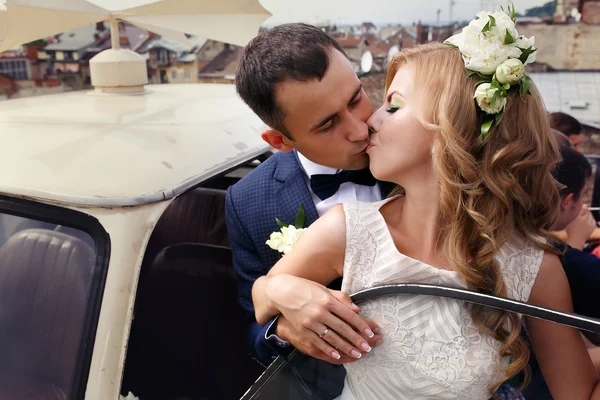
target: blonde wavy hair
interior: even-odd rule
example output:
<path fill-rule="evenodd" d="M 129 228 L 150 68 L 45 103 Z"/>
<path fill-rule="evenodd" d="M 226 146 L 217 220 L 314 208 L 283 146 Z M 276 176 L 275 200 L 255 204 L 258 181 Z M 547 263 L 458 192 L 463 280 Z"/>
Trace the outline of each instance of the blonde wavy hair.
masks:
<path fill-rule="evenodd" d="M 425 127 L 435 131 L 432 150 L 433 167 L 439 179 L 440 191 L 440 244 L 453 269 L 459 273 L 471 290 L 507 298 L 507 288 L 495 257 L 502 246 L 516 235 L 544 250 L 558 252 L 550 244 L 552 238 L 548 231 L 558 212 L 560 199 L 557 183 L 551 175 L 551 170 L 560 159 L 558 148 L 551 132 L 545 108 L 535 85 L 530 86 L 532 95 L 521 99 L 518 93 L 510 95 L 501 121 L 492 128 L 484 141 L 481 136 L 476 105 L 473 97 L 478 77 L 467 78 L 467 73 L 459 49 L 437 43 L 418 46 L 398 53 L 390 62 L 386 83 L 387 91 L 400 67 L 410 65 L 414 74 L 415 95 L 421 99 L 422 111 L 418 118 Z M 518 315 L 504 311 L 470 305 L 469 309 L 475 323 L 479 329 L 502 343 L 500 355 L 511 357 L 512 363 L 505 369 L 503 378 L 490 390 L 491 394 L 504 382 L 521 371 L 525 371 L 525 383 L 528 379 L 529 348 L 520 334 L 521 324 Z"/>

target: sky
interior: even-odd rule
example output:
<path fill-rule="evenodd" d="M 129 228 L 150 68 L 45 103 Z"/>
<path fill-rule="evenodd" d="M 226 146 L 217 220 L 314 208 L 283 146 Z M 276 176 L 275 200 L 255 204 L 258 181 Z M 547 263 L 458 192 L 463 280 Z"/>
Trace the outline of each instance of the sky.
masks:
<path fill-rule="evenodd" d="M 449 20 L 450 0 L 259 0 L 263 6 L 274 15 L 264 24 L 269 26 L 289 22 L 305 22 L 313 24 L 326 21 L 337 24 L 354 24 L 368 21 L 377 24 L 393 23 L 398 24 L 412 24 L 420 19 L 424 22 L 435 22 L 437 17 L 436 10 L 441 9 L 440 20 L 443 24 Z M 485 9 L 493 11 L 509 4 L 509 0 L 454 0 L 455 4 L 453 8 L 453 20 L 471 20 L 479 10 Z M 125 2 L 131 7 L 154 2 L 154 0 L 87 0 L 93 3 L 103 6 L 109 9 L 120 9 Z M 517 11 L 522 12 L 529 8 L 542 5 L 550 0 L 514 0 Z M 237 0 L 243 2 L 254 0 Z"/>
<path fill-rule="evenodd" d="M 440 19 L 442 23 L 449 20 L 450 0 L 260 0 L 261 4 L 274 15 L 265 23 L 268 25 L 275 25 L 288 22 L 305 22 L 309 23 L 328 22 L 339 24 L 351 24 L 369 21 L 378 24 L 392 23 L 411 24 L 420 20 L 424 22 L 435 22 L 437 17 L 436 11 L 441 8 Z M 497 9 L 501 6 L 506 6 L 508 2 L 500 0 L 455 0 L 452 20 L 471 20 L 477 12 L 483 9 Z M 523 12 L 529 8 L 542 5 L 549 0 L 516 0 L 515 5 L 518 12 Z"/>

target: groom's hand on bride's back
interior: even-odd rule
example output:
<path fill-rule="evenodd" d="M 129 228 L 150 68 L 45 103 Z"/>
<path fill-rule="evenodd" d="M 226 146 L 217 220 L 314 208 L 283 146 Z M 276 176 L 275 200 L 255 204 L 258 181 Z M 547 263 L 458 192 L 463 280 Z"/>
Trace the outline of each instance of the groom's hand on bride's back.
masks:
<path fill-rule="evenodd" d="M 343 364 L 356 361 L 361 357 L 351 356 L 352 350 L 357 348 L 349 340 L 335 332 L 333 329 L 328 332 L 329 337 L 325 337 L 317 339 L 314 334 L 310 329 L 297 328 L 281 314 L 278 320 L 276 328 L 276 335 L 282 339 L 287 341 L 299 351 L 312 357 L 334 364 Z M 381 344 L 382 337 L 377 334 L 379 327 L 373 321 L 365 320 L 370 329 L 376 334 L 372 337 L 368 337 L 365 333 L 361 334 L 357 332 L 368 344 L 371 348 Z M 357 315 L 360 309 L 354 305 L 347 294 L 339 291 L 329 290 L 330 294 L 341 303 L 347 306 Z M 333 350 L 339 355 L 339 359 L 331 355 Z M 365 353 L 365 349 L 361 349 L 361 355 Z M 321 342 L 318 346 L 315 342 Z"/>

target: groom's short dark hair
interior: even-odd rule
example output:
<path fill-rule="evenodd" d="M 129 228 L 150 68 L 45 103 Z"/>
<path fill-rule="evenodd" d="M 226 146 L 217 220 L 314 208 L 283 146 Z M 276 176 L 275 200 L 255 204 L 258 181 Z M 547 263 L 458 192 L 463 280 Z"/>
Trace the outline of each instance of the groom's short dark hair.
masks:
<path fill-rule="evenodd" d="M 313 79 L 322 80 L 329 66 L 331 50 L 335 49 L 345 54 L 340 45 L 325 32 L 315 26 L 299 23 L 291 23 L 278 26 L 262 32 L 247 45 L 239 64 L 236 74 L 236 88 L 239 95 L 248 105 L 266 124 L 291 138 L 290 134 L 286 129 L 284 123 L 285 114 L 276 103 L 275 94 L 275 85 L 288 79 L 304 82 Z"/>

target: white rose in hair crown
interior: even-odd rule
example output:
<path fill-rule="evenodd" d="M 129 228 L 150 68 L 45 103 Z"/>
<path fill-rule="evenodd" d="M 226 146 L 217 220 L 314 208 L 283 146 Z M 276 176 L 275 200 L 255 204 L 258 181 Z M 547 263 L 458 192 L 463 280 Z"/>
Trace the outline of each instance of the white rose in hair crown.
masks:
<path fill-rule="evenodd" d="M 508 13 L 503 10 L 491 13 L 483 11 L 477 14 L 477 18 L 471 21 L 467 27 L 463 28 L 462 32 L 446 40 L 446 44 L 458 48 L 468 71 L 467 76 L 471 77 L 477 75 L 480 79 L 476 86 L 474 98 L 478 106 L 483 112 L 481 116 L 481 135 L 484 140 L 489 131 L 502 117 L 509 93 L 513 89 L 519 88 L 520 97 L 530 93 L 531 80 L 525 73 L 525 66 L 535 61 L 534 37 L 528 38 L 518 34 L 516 27 L 515 9 L 514 5 L 508 8 Z"/>
<path fill-rule="evenodd" d="M 296 216 L 295 225 L 287 224 L 276 218 L 277 223 L 281 230 L 272 233 L 266 243 L 270 248 L 279 252 L 285 255 L 289 253 L 298 241 L 301 235 L 306 230 L 302 227 L 304 226 L 305 214 L 304 207 L 302 204 Z"/>

